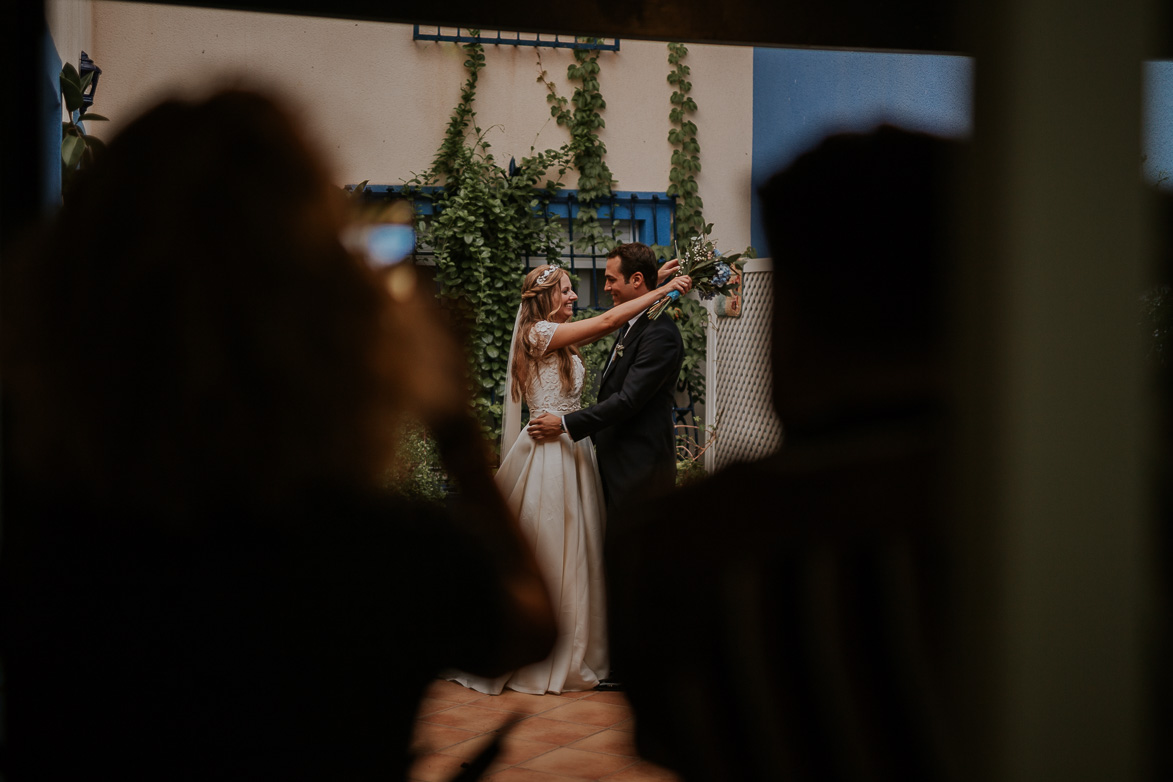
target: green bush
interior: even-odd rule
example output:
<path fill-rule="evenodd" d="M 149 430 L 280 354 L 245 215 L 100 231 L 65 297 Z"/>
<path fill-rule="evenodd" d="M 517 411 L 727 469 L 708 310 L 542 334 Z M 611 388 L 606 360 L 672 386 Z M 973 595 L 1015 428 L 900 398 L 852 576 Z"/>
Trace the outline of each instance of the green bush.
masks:
<path fill-rule="evenodd" d="M 436 445 L 422 426 L 412 423 L 403 425 L 399 438 L 399 452 L 396 464 L 388 469 L 384 477 L 384 489 L 411 499 L 428 502 L 443 502 L 449 491 L 450 486 L 448 477 L 442 465 Z"/>

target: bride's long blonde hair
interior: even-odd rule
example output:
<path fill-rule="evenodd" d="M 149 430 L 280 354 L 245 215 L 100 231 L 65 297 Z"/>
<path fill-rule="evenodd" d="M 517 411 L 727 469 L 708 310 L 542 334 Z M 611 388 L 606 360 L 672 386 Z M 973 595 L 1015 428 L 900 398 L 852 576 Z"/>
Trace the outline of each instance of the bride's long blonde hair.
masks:
<path fill-rule="evenodd" d="M 537 322 L 551 319 L 558 309 L 553 298 L 567 273 L 559 267 L 547 264 L 535 268 L 528 273 L 523 283 L 521 309 L 518 325 L 514 338 L 513 378 L 511 393 L 513 401 L 520 402 L 543 354 L 537 352 L 529 337 L 531 329 Z M 573 388 L 573 356 L 580 355 L 576 346 L 569 345 L 552 352 L 558 361 L 559 374 L 563 391 L 569 394 Z"/>

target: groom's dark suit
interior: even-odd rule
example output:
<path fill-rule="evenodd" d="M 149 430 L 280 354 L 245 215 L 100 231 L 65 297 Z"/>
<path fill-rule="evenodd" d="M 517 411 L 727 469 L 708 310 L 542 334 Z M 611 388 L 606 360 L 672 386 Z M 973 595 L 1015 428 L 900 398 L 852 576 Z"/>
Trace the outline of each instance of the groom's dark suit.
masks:
<path fill-rule="evenodd" d="M 670 491 L 675 485 L 676 463 L 673 413 L 675 384 L 683 361 L 683 342 L 673 319 L 667 316 L 652 321 L 642 314 L 622 339 L 623 355 L 616 355 L 604 371 L 596 404 L 563 417 L 566 430 L 575 441 L 590 435 L 594 439 L 609 519 L 613 519 L 628 499 Z"/>

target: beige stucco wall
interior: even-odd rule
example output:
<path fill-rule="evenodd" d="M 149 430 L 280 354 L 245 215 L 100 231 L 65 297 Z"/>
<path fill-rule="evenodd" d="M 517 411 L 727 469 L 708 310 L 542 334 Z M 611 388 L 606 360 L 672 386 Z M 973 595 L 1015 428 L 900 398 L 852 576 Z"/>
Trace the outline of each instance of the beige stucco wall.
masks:
<path fill-rule="evenodd" d="M 59 58 L 63 63 L 70 62 L 76 67 L 79 62 L 81 50 L 93 57 L 92 18 L 92 0 L 47 0 L 45 7 L 46 22 Z"/>
<path fill-rule="evenodd" d="M 464 81 L 463 54 L 455 44 L 412 41 L 412 26 L 128 3 L 95 1 L 92 56 L 104 70 L 98 103 L 111 123 L 97 132 L 107 134 L 167 93 L 197 95 L 228 80 L 281 93 L 293 104 L 308 130 L 332 158 L 339 184 L 368 180 L 373 183 L 398 184 L 429 166 Z M 707 214 L 721 246 L 739 250 L 749 243 L 752 71 L 752 49 L 695 44 L 689 55 L 703 170 L 699 180 Z M 667 188 L 671 149 L 667 141 L 670 87 L 666 44 L 623 39 L 620 52 L 601 54 L 600 89 L 607 103 L 603 138 L 619 190 L 662 191 Z M 573 54 L 563 49 L 489 46 L 478 89 L 478 120 L 500 162 L 564 143 L 569 135 L 551 119 L 544 86 L 536 81 L 542 67 L 566 96 L 573 90 L 565 75 Z"/>

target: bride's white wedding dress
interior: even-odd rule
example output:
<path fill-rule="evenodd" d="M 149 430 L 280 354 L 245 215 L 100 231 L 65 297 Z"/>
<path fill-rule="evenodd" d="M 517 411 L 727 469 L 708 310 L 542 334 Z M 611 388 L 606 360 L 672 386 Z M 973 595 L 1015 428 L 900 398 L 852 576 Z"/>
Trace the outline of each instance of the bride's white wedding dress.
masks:
<path fill-rule="evenodd" d="M 496 475 L 497 484 L 520 521 L 522 533 L 533 547 L 556 610 L 559 630 L 554 648 L 549 658 L 492 680 L 463 673 L 450 673 L 448 678 L 480 692 L 497 695 L 505 688 L 532 694 L 555 693 L 593 689 L 608 673 L 603 562 L 604 503 L 598 468 L 590 438 L 574 443 L 567 434 L 549 442 L 536 442 L 523 430 L 507 453 Z M 546 411 L 559 416 L 580 409 L 584 371 L 580 358 L 574 357 L 573 387 L 568 394 L 562 388 L 556 357 L 544 355 L 525 395 L 532 417 Z M 528 339 L 544 352 L 558 324 L 542 320 L 533 326 Z"/>

